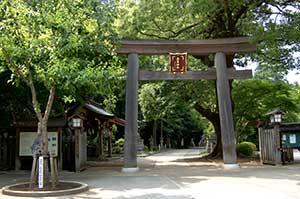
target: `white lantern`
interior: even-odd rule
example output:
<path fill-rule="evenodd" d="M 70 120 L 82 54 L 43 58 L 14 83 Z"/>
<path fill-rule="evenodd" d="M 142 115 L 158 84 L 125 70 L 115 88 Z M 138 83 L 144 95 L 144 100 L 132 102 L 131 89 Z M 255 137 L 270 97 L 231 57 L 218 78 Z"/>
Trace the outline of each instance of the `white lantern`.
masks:
<path fill-rule="evenodd" d="M 281 123 L 282 121 L 282 114 L 281 113 L 278 113 L 274 114 L 274 122 L 277 123 Z"/>
<path fill-rule="evenodd" d="M 270 116 L 270 123 L 272 124 L 277 123 L 281 123 L 282 121 L 282 116 L 284 113 L 279 109 L 274 109 L 274 110 L 267 114 L 268 115 Z"/>
<path fill-rule="evenodd" d="M 81 121 L 83 121 L 79 118 L 72 118 L 72 126 L 77 128 L 80 127 L 81 127 Z"/>

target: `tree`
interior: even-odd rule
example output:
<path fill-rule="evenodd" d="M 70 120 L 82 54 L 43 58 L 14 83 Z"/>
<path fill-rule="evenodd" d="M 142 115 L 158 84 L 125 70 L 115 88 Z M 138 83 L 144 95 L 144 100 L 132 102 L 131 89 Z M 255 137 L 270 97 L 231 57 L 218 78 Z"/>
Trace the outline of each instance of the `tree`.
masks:
<path fill-rule="evenodd" d="M 221 1 L 217 0 L 211 1 L 202 0 L 196 1 L 182 1 L 178 0 L 150 1 L 142 0 L 140 1 L 119 1 L 118 12 L 119 10 L 119 19 L 117 25 L 122 36 L 132 38 L 184 39 L 199 39 L 222 38 L 242 36 L 250 36 L 258 43 L 259 51 L 252 59 L 257 60 L 260 64 L 259 68 L 271 68 L 267 71 L 275 71 L 264 76 L 264 78 L 281 79 L 282 75 L 278 76 L 274 76 L 278 70 L 285 73 L 288 69 L 299 67 L 291 55 L 299 49 L 299 35 L 294 26 L 299 23 L 299 2 L 295 0 L 285 0 L 281 1 L 273 0 L 259 0 L 241 1 L 237 0 L 227 1 Z M 195 107 L 200 113 L 214 124 L 215 130 L 217 137 L 217 145 L 211 156 L 220 156 L 222 152 L 220 128 L 216 97 L 215 92 L 211 92 L 207 100 L 194 103 Z M 237 55 L 232 56 L 227 56 L 227 67 L 234 67 L 234 65 L 245 66 L 250 57 L 243 59 Z M 214 64 L 212 57 L 208 56 L 199 56 L 198 59 L 208 67 L 212 67 Z M 275 19 L 278 14 L 281 22 L 279 27 L 275 21 L 269 19 Z M 202 87 L 200 82 L 193 85 Z M 216 101 L 209 101 L 214 98 Z"/>
<path fill-rule="evenodd" d="M 284 120 L 286 122 L 296 122 L 299 118 L 298 114 L 299 110 L 299 103 L 297 99 L 298 95 L 297 94 L 297 88 L 293 86 L 283 82 L 274 82 L 266 80 L 249 80 L 242 82 L 235 82 L 233 90 L 233 96 L 235 103 L 235 109 L 234 114 L 237 136 L 239 141 L 243 141 L 247 140 L 255 142 L 258 144 L 257 135 L 255 128 L 265 122 L 269 121 L 269 116 L 266 116 L 266 114 L 276 108 L 280 108 L 284 113 L 285 111 Z M 253 140 L 248 140 L 251 138 L 256 138 Z"/>
<path fill-rule="evenodd" d="M 147 83 L 142 85 L 139 96 L 139 102 L 145 123 L 146 122 L 154 121 L 153 127 L 153 131 L 158 130 L 155 123 L 159 120 L 164 123 L 163 128 L 161 131 L 165 137 L 168 137 L 173 143 L 177 143 L 178 148 L 183 137 L 185 140 L 185 147 L 189 146 L 189 140 L 193 137 L 196 132 L 197 138 L 200 139 L 202 131 L 204 124 L 203 120 L 197 111 L 191 109 L 190 104 L 183 100 L 178 92 L 177 93 L 176 87 L 172 87 L 172 83 L 166 82 L 162 82 L 158 83 Z M 156 137 L 153 132 L 153 139 L 157 138 Z"/>
<path fill-rule="evenodd" d="M 114 80 L 116 73 L 115 65 L 117 61 L 114 57 L 113 50 L 118 40 L 113 27 L 114 13 L 114 5 L 95 0 L 85 0 L 81 1 L 63 0 L 65 1 L 56 0 L 44 2 L 36 0 L 31 1 L 15 0 L 5 0 L 0 2 L 0 62 L 12 72 L 12 81 L 23 81 L 30 89 L 32 97 L 32 105 L 38 121 L 37 142 L 43 156 L 47 156 L 48 152 L 48 146 L 47 125 L 56 93 L 66 101 L 72 101 L 79 92 L 86 95 L 93 92 L 104 95 L 109 95 L 113 84 L 111 80 Z M 37 83 L 43 85 L 49 92 L 47 103 L 43 106 L 40 101 L 36 88 Z"/>

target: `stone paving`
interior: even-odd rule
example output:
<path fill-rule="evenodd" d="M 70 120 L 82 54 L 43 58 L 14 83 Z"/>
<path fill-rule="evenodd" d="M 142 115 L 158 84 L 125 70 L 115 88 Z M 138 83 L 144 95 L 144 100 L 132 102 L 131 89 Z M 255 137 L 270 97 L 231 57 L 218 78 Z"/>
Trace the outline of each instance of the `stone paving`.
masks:
<path fill-rule="evenodd" d="M 172 150 L 139 159 L 139 163 L 141 167 L 140 171 L 136 173 L 121 173 L 121 168 L 115 167 L 92 167 L 80 173 L 64 172 L 59 173 L 62 180 L 72 180 L 84 182 L 89 184 L 90 188 L 88 192 L 72 196 L 58 197 L 49 197 L 47 198 L 78 199 L 148 199 L 184 199 L 229 198 L 233 199 L 238 198 L 248 199 L 259 198 L 286 199 L 300 199 L 300 164 L 284 166 L 272 166 L 262 165 L 255 163 L 242 163 L 240 169 L 236 170 L 223 170 L 222 165 L 218 162 L 185 161 L 185 159 L 195 158 L 199 153 L 199 149 L 191 149 L 187 150 Z M 29 177 L 29 172 L 14 172 L 0 173 L 0 187 L 17 182 L 26 181 Z M 15 197 L 4 196 L 0 194 L 0 198 L 13 198 Z"/>

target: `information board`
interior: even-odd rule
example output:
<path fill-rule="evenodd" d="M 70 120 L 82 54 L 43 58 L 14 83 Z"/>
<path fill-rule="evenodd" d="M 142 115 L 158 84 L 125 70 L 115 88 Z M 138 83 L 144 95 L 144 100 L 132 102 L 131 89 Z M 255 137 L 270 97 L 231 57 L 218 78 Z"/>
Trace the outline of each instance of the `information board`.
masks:
<path fill-rule="evenodd" d="M 33 156 L 31 147 L 34 141 L 37 137 L 37 132 L 20 132 L 20 139 L 19 152 L 19 156 Z M 58 133 L 56 132 L 48 132 L 48 149 L 49 153 L 54 155 L 57 156 L 58 152 Z"/>
<path fill-rule="evenodd" d="M 286 132 L 282 133 L 281 141 L 282 145 L 282 147 L 291 148 L 300 148 L 300 132 L 296 131 L 292 132 Z"/>

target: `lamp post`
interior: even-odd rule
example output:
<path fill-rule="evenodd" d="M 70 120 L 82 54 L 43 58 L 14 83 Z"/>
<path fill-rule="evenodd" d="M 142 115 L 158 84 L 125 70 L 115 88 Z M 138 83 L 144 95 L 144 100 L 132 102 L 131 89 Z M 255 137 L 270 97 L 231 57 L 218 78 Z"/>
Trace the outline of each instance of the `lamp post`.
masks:
<path fill-rule="evenodd" d="M 72 118 L 72 127 L 77 128 L 81 128 L 82 124 L 82 119 L 80 118 L 75 117 L 77 118 Z"/>
<path fill-rule="evenodd" d="M 78 172 L 80 171 L 80 153 L 80 135 L 82 124 L 83 123 L 81 118 L 77 117 L 73 117 L 71 121 L 71 124 L 74 129 L 75 137 L 75 171 Z"/>

